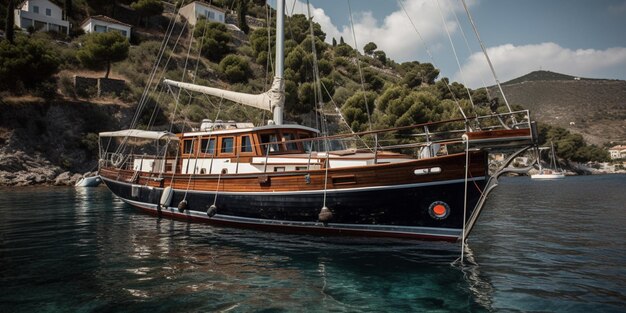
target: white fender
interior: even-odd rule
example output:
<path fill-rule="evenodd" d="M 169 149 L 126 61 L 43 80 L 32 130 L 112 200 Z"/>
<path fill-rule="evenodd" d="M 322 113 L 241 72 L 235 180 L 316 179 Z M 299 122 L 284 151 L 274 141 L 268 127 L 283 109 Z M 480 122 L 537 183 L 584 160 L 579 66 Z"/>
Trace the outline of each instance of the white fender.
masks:
<path fill-rule="evenodd" d="M 161 198 L 159 203 L 161 207 L 165 208 L 169 207 L 173 197 L 174 191 L 169 185 L 168 187 L 164 188 Z"/>

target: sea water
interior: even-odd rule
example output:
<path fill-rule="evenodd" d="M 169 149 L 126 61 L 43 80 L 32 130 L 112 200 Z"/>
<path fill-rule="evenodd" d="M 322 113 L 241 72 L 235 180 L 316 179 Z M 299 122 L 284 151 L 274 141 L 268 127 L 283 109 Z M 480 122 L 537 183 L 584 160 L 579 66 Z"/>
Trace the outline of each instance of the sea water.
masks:
<path fill-rule="evenodd" d="M 460 246 L 452 243 L 292 235 L 227 228 L 157 218 L 140 212 L 117 199 L 104 187 L 79 189 L 56 187 L 0 188 L 0 312 L 499 312 L 625 312 L 626 301 L 626 175 L 570 177 L 559 181 L 533 181 L 526 177 L 501 179 L 501 184 L 492 194 L 464 251 L 464 263 L 458 262 Z"/>

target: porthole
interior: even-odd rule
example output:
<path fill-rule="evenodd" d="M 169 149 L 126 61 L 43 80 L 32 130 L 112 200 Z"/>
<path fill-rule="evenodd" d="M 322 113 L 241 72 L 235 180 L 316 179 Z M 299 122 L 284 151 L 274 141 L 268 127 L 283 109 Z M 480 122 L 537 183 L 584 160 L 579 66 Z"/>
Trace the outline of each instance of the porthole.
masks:
<path fill-rule="evenodd" d="M 430 204 L 428 211 L 430 215 L 433 219 L 440 220 L 446 219 L 450 214 L 450 208 L 448 204 L 442 201 L 436 201 Z"/>

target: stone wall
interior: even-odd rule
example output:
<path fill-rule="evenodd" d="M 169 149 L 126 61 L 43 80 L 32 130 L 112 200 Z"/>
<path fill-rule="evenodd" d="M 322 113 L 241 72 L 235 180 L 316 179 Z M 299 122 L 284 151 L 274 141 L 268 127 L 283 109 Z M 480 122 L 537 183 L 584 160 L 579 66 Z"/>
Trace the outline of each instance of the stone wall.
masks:
<path fill-rule="evenodd" d="M 78 94 L 79 93 L 87 93 L 88 90 L 92 90 L 97 91 L 98 82 L 98 78 L 93 78 L 85 77 L 74 75 L 74 87 Z"/>
<path fill-rule="evenodd" d="M 106 78 L 91 78 L 74 75 L 74 87 L 77 94 L 83 96 L 88 95 L 97 96 L 101 96 L 105 94 L 114 94 L 118 96 L 125 90 L 126 86 L 126 82 L 122 80 Z"/>
<path fill-rule="evenodd" d="M 98 96 L 105 94 L 114 94 L 118 96 L 123 92 L 126 87 L 125 81 L 123 80 L 104 78 L 98 78 Z"/>

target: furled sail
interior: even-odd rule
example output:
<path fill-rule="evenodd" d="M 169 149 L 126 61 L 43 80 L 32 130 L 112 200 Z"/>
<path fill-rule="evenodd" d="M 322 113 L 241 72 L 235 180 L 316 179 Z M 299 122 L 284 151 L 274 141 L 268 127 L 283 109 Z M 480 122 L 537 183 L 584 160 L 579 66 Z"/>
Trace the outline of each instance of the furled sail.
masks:
<path fill-rule="evenodd" d="M 178 87 L 184 89 L 222 98 L 241 104 L 273 112 L 277 107 L 281 108 L 284 107 L 284 83 L 282 78 L 278 77 L 274 77 L 273 84 L 269 90 L 260 94 L 251 94 L 231 91 L 210 87 L 188 83 L 181 82 L 165 79 L 164 83 L 168 85 Z"/>

